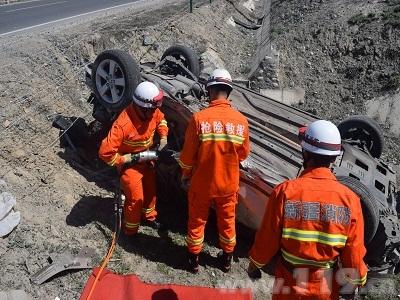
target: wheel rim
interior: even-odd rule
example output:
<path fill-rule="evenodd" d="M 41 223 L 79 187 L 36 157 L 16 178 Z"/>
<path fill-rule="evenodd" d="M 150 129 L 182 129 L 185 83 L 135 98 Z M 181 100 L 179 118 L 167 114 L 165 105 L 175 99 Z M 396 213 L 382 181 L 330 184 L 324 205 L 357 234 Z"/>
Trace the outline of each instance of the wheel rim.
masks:
<path fill-rule="evenodd" d="M 97 68 L 96 73 L 96 84 L 97 90 L 101 98 L 106 102 L 113 104 L 118 103 L 122 98 L 124 94 L 125 88 L 125 77 L 121 67 L 116 61 L 109 59 L 101 61 Z"/>
<path fill-rule="evenodd" d="M 184 56 L 179 53 L 173 53 L 170 55 L 179 61 L 182 62 L 182 63 L 185 67 L 189 69 L 190 67 L 187 61 Z"/>
<path fill-rule="evenodd" d="M 351 140 L 355 141 L 359 140 L 368 150 L 370 153 L 372 150 L 374 145 L 374 141 L 373 137 L 368 131 L 361 128 L 350 128 L 347 133 L 343 135 L 343 139 L 346 140 Z"/>
<path fill-rule="evenodd" d="M 168 74 L 174 75 L 178 75 L 187 76 L 187 72 L 184 71 L 180 68 L 176 68 L 176 63 L 171 61 L 167 61 L 161 68 L 165 67 L 164 71 Z M 178 53 L 174 53 L 176 52 L 172 53 L 165 57 L 171 57 L 175 59 L 179 62 L 187 69 L 190 71 L 190 66 L 188 62 L 184 56 Z"/>

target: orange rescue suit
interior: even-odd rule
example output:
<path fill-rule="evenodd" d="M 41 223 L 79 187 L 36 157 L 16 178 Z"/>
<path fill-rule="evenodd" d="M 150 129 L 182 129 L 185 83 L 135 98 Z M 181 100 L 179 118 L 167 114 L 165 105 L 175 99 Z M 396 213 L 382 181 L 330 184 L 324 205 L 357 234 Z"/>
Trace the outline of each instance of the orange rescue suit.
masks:
<path fill-rule="evenodd" d="M 257 267 L 261 268 L 273 258 L 280 250 L 280 256 L 276 267 L 273 299 L 338 299 L 340 286 L 349 285 L 351 290 L 356 285 L 365 285 L 367 275 L 367 268 L 363 260 L 366 253 L 364 242 L 364 222 L 359 198 L 350 189 L 338 182 L 336 178 L 328 168 L 308 168 L 296 179 L 287 181 L 275 187 L 269 198 L 262 224 L 256 235 L 255 241 L 250 253 L 250 259 Z M 338 270 L 338 260 L 342 268 Z"/>
<path fill-rule="evenodd" d="M 160 138 L 168 136 L 168 130 L 167 123 L 162 112 L 158 109 L 155 110 L 152 118 L 148 120 L 141 120 L 135 111 L 132 103 L 124 110 L 120 114 L 114 122 L 112 127 L 107 137 L 103 140 L 99 150 L 99 157 L 111 166 L 116 166 L 120 172 L 120 178 L 121 186 L 126 197 L 124 208 L 124 232 L 127 234 L 133 234 L 137 232 L 140 224 L 141 214 L 146 220 L 153 221 L 157 214 L 155 207 L 156 201 L 155 171 L 153 165 L 149 163 L 142 163 L 127 167 L 123 167 L 123 160 L 122 155 L 130 153 L 138 153 L 149 149 L 153 144 L 153 138 L 156 131 L 159 134 Z"/>
<path fill-rule="evenodd" d="M 189 207 L 188 234 L 186 239 L 189 251 L 197 255 L 201 250 L 204 238 L 204 230 L 211 204 L 214 201 L 217 217 L 220 246 L 226 253 L 231 253 L 234 249 L 236 243 L 235 222 L 235 209 L 237 201 L 237 194 L 239 187 L 239 163 L 247 157 L 250 151 L 248 122 L 244 116 L 232 107 L 228 99 L 216 99 L 211 102 L 208 108 L 194 114 L 187 127 L 184 146 L 181 152 L 179 162 L 184 176 L 191 177 L 188 199 Z"/>

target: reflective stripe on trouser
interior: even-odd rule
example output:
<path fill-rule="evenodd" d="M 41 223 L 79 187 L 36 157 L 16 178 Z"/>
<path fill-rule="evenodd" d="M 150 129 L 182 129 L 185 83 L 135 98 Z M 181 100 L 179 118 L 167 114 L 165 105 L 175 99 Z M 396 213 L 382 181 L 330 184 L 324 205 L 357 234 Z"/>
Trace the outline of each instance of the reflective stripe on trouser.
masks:
<path fill-rule="evenodd" d="M 334 300 L 339 299 L 339 286 L 335 279 L 335 268 L 331 269 L 305 268 L 297 268 L 292 271 L 294 272 L 289 271 L 282 263 L 282 258 L 280 258 L 275 269 L 275 279 L 272 294 L 272 300 L 290 300 L 303 299 Z"/>
<path fill-rule="evenodd" d="M 237 201 L 237 193 L 226 197 L 216 197 L 202 196 L 196 193 L 189 191 L 189 208 L 188 233 L 186 240 L 189 252 L 197 254 L 201 251 L 204 238 L 204 231 L 208 216 L 211 203 L 214 202 L 216 211 L 220 245 L 223 251 L 228 253 L 233 252 L 236 243 L 235 220 L 235 209 Z"/>
<path fill-rule="evenodd" d="M 122 171 L 121 180 L 121 185 L 126 197 L 124 208 L 124 232 L 127 234 L 133 234 L 137 232 L 140 224 L 141 216 L 146 220 L 153 221 L 156 217 L 157 213 L 155 209 L 156 199 L 156 195 L 155 170 L 147 165 L 140 165 L 133 168 L 128 168 Z"/>

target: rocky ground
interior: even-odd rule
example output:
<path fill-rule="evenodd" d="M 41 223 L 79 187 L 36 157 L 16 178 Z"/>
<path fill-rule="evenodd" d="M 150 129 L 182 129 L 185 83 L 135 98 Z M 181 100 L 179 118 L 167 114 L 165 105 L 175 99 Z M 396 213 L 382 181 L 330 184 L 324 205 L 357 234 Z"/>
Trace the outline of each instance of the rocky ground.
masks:
<path fill-rule="evenodd" d="M 16 230 L 0 242 L 0 290 L 24 289 L 35 299 L 77 299 L 91 271 L 82 271 L 65 274 L 39 286 L 31 283 L 29 277 L 46 264 L 48 253 L 69 249 L 75 251 L 86 245 L 97 250 L 97 262 L 104 255 L 111 237 L 113 188 L 111 180 L 115 175 L 102 169 L 90 170 L 79 158 L 59 146 L 58 130 L 51 126 L 54 115 L 82 117 L 90 121 L 91 106 L 85 102 L 90 92 L 84 85 L 83 66 L 94 59 L 103 49 L 116 48 L 128 51 L 139 61 L 158 61 L 164 50 L 176 41 L 192 47 L 199 53 L 206 51 L 218 56 L 235 77 L 247 76 L 255 48 L 254 31 L 233 24 L 231 16 L 243 18 L 232 5 L 235 1 L 213 0 L 210 6 L 207 1 L 198 1 L 193 14 L 188 13 L 187 1 L 171 0 L 166 6 L 149 12 L 147 8 L 123 11 L 104 20 L 100 19 L 55 28 L 14 38 L 0 39 L 0 59 L 2 66 L 0 77 L 0 177 L 7 185 L 0 184 L 0 191 L 8 191 L 15 195 L 22 220 Z M 302 87 L 305 91 L 305 101 L 302 108 L 337 122 L 350 114 L 369 112 L 366 100 L 374 101 L 380 97 L 395 97 L 399 86 L 399 30 L 396 21 L 396 1 L 354 1 L 346 0 L 324 1 L 291 1 L 274 1 L 272 13 L 272 36 L 280 61 L 277 81 L 283 87 Z M 150 228 L 142 227 L 139 243 L 132 244 L 127 240 L 121 240 L 109 268 L 122 273 L 134 273 L 147 282 L 190 284 L 226 287 L 252 286 L 256 299 L 269 299 L 271 280 L 267 276 L 257 283 L 251 283 L 244 272 L 247 262 L 246 255 L 251 239 L 241 234 L 232 272 L 226 275 L 215 267 L 214 257 L 218 251 L 214 217 L 210 219 L 200 275 L 194 276 L 184 270 L 186 207 L 177 199 L 167 200 L 160 194 L 161 219 L 169 224 L 169 234 L 160 234 Z M 399 138 L 391 123 L 396 117 L 378 119 L 384 127 L 387 144 L 385 155 L 396 164 L 400 163 Z M 250 9 L 260 4 L 260 0 L 243 3 Z"/>
<path fill-rule="evenodd" d="M 400 141 L 395 118 L 380 118 L 375 111 L 370 109 L 366 101 L 398 95 L 400 86 L 400 52 L 399 1 L 394 0 L 382 1 L 347 1 L 339 0 L 331 1 L 315 0 L 293 1 L 273 1 L 272 25 L 272 37 L 276 49 L 279 53 L 279 78 L 282 86 L 289 87 L 299 86 L 305 89 L 305 102 L 302 108 L 325 118 L 338 122 L 349 115 L 370 113 L 385 129 L 386 151 L 386 158 L 396 165 L 400 165 Z"/>

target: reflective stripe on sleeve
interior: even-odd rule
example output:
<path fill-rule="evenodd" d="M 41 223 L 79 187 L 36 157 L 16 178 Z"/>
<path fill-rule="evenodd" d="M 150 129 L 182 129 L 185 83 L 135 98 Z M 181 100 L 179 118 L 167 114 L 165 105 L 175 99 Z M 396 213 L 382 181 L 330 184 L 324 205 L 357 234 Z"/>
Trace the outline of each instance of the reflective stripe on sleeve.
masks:
<path fill-rule="evenodd" d="M 113 166 L 114 166 L 118 158 L 118 153 L 116 153 L 113 157 L 111 161 L 107 162 L 108 165 Z"/>
<path fill-rule="evenodd" d="M 162 127 L 163 126 L 168 127 L 167 124 L 168 124 L 166 120 L 164 118 L 163 121 L 162 119 L 158 125 L 158 127 Z"/>
<path fill-rule="evenodd" d="M 181 160 L 178 160 L 178 164 L 179 164 L 181 168 L 191 170 L 192 168 L 192 166 L 184 164 Z"/>
<path fill-rule="evenodd" d="M 347 236 L 339 234 L 331 234 L 323 232 L 317 231 L 305 230 L 301 230 L 293 228 L 283 228 L 282 233 L 282 238 L 292 239 L 300 241 L 315 242 L 325 244 L 332 246 L 345 246 L 347 240 Z"/>
<path fill-rule="evenodd" d="M 353 283 L 351 284 L 362 286 L 366 284 L 367 278 L 367 274 L 362 277 L 363 278 L 357 279 L 351 279 L 349 278 L 350 283 Z"/>

